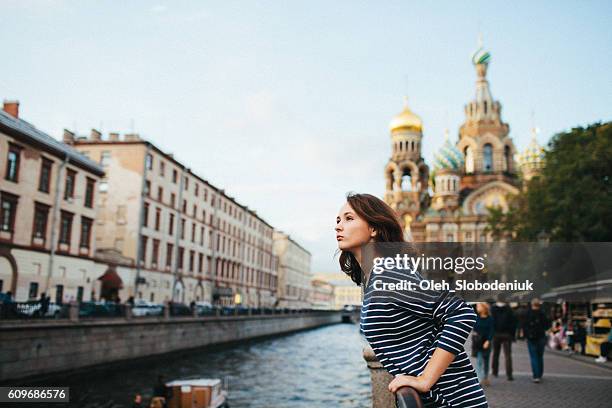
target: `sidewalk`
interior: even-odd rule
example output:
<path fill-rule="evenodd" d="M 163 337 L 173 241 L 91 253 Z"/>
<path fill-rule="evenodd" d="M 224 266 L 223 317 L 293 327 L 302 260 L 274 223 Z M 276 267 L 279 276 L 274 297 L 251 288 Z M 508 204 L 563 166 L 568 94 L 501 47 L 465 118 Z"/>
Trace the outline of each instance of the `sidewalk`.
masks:
<path fill-rule="evenodd" d="M 541 384 L 532 383 L 532 375 L 526 343 L 522 341 L 518 341 L 512 344 L 513 370 L 514 381 L 508 381 L 506 377 L 503 354 L 500 358 L 500 370 L 498 379 L 490 376 L 491 385 L 484 388 L 490 408 L 539 408 L 544 407 L 567 408 L 574 408 L 580 406 L 591 408 L 607 408 L 611 406 L 612 392 L 612 371 L 608 364 L 604 367 L 593 362 L 594 358 L 586 358 L 582 356 L 569 356 L 561 352 L 552 351 L 547 349 L 544 356 L 544 374 Z M 471 360 L 475 365 L 475 359 Z"/>
<path fill-rule="evenodd" d="M 547 348 L 547 351 L 557 355 L 572 359 L 578 361 L 585 363 L 612 370 L 612 361 L 609 360 L 605 363 L 595 363 L 595 357 L 587 355 L 582 355 L 578 353 L 569 354 L 568 352 L 559 350 L 553 350 Z"/>

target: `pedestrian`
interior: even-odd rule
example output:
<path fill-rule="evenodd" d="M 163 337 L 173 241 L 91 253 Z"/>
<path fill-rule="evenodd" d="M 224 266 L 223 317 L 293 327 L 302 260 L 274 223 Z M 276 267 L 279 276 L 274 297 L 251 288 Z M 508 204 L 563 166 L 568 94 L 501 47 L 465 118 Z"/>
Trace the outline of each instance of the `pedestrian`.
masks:
<path fill-rule="evenodd" d="M 541 309 L 541 301 L 536 298 L 531 301 L 531 307 L 528 311 L 525 320 L 524 332 L 528 347 L 533 376 L 534 383 L 540 383 L 543 375 L 544 363 L 543 358 L 546 341 L 546 333 L 550 326 L 550 322 L 546 317 L 544 313 Z"/>
<path fill-rule="evenodd" d="M 143 402 L 141 394 L 136 394 L 133 401 L 132 406 L 132 408 L 144 408 L 142 404 Z"/>
<path fill-rule="evenodd" d="M 503 301 L 501 296 L 491 309 L 491 315 L 495 324 L 494 328 L 493 345 L 492 372 L 494 377 L 498 377 L 499 371 L 499 359 L 502 348 L 504 353 L 506 376 L 508 381 L 513 381 L 512 350 L 512 344 L 515 340 L 516 329 L 517 323 L 517 319 L 511 307 Z"/>
<path fill-rule="evenodd" d="M 49 307 L 49 302 L 50 298 L 47 297 L 45 292 L 42 292 L 40 298 L 39 302 L 40 304 L 40 316 L 44 318 L 47 314 Z"/>
<path fill-rule="evenodd" d="M 380 273 L 375 270 L 366 258 L 362 258 L 362 248 L 366 243 L 391 244 L 405 244 L 403 229 L 395 211 L 386 203 L 373 195 L 351 193 L 337 215 L 335 229 L 338 248 L 341 252 L 339 259 L 340 266 L 356 285 L 363 285 L 364 294 L 362 303 L 360 329 L 384 369 L 394 377 L 387 387 L 393 394 L 403 387 L 410 387 L 417 391 L 424 405 L 431 408 L 454 407 L 487 408 L 488 404 L 484 392 L 465 349 L 465 342 L 475 324 L 476 314 L 472 308 L 461 299 L 448 291 L 424 290 L 385 290 L 381 288 L 399 282 L 409 282 L 412 287 L 419 288 L 425 280 L 420 271 L 385 266 Z"/>
<path fill-rule="evenodd" d="M 612 346 L 612 328 L 608 334 L 607 341 L 602 343 L 600 346 L 600 356 L 596 358 L 595 362 L 600 363 L 604 363 L 608 361 L 608 355 L 610 350 Z"/>
<path fill-rule="evenodd" d="M 494 320 L 490 314 L 489 304 L 482 302 L 476 305 L 477 317 L 473 330 L 472 339 L 472 355 L 477 357 L 476 372 L 481 385 L 486 386 L 491 385 L 488 378 L 489 368 L 489 360 L 491 349 L 491 344 L 494 334 Z"/>

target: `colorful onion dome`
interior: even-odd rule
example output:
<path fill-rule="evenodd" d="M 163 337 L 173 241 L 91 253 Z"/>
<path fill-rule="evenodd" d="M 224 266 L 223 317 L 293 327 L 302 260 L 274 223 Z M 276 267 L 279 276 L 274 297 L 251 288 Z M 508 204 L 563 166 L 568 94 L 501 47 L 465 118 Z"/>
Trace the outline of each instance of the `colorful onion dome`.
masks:
<path fill-rule="evenodd" d="M 434 160 L 433 165 L 434 171 L 441 169 L 447 169 L 456 171 L 460 171 L 464 165 L 464 157 L 460 150 L 451 142 L 448 136 L 448 130 L 445 130 L 445 141 L 441 148 L 434 154 Z"/>
<path fill-rule="evenodd" d="M 541 146 L 539 144 L 536 139 L 537 129 L 532 130 L 533 136 L 531 141 L 524 151 L 519 154 L 517 158 L 520 166 L 540 167 L 543 165 L 545 156 L 545 149 Z"/>

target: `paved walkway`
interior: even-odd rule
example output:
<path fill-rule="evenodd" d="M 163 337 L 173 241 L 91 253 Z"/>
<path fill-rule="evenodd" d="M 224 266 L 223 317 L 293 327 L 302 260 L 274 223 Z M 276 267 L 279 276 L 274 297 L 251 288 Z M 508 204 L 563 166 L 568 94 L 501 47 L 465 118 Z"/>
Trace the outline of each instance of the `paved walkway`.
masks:
<path fill-rule="evenodd" d="M 506 381 L 503 353 L 500 357 L 500 370 L 498 379 L 490 376 L 491 385 L 484 388 L 491 408 L 539 408 L 543 407 L 566 408 L 572 407 L 591 408 L 601 407 L 606 408 L 612 407 L 612 371 L 609 366 L 603 367 L 593 364 L 591 358 L 569 357 L 560 352 L 553 352 L 547 349 L 544 358 L 544 375 L 541 384 L 533 383 L 527 347 L 524 341 L 515 342 L 512 349 L 514 372 L 514 381 Z"/>

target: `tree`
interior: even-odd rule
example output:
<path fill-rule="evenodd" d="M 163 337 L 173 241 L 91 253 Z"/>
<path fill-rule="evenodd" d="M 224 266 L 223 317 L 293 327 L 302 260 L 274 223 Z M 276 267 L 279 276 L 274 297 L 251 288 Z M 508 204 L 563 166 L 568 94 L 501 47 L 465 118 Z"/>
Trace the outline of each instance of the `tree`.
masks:
<path fill-rule="evenodd" d="M 552 241 L 568 242 L 581 241 L 612 241 L 612 122 L 602 124 L 596 123 L 585 128 L 579 127 L 567 132 L 556 134 L 549 143 L 545 156 L 545 165 L 540 174 L 531 179 L 524 190 L 509 199 L 509 210 L 505 213 L 499 209 L 490 208 L 487 228 L 496 239 L 507 239 L 519 241 L 535 241 L 542 232 L 546 232 Z"/>

